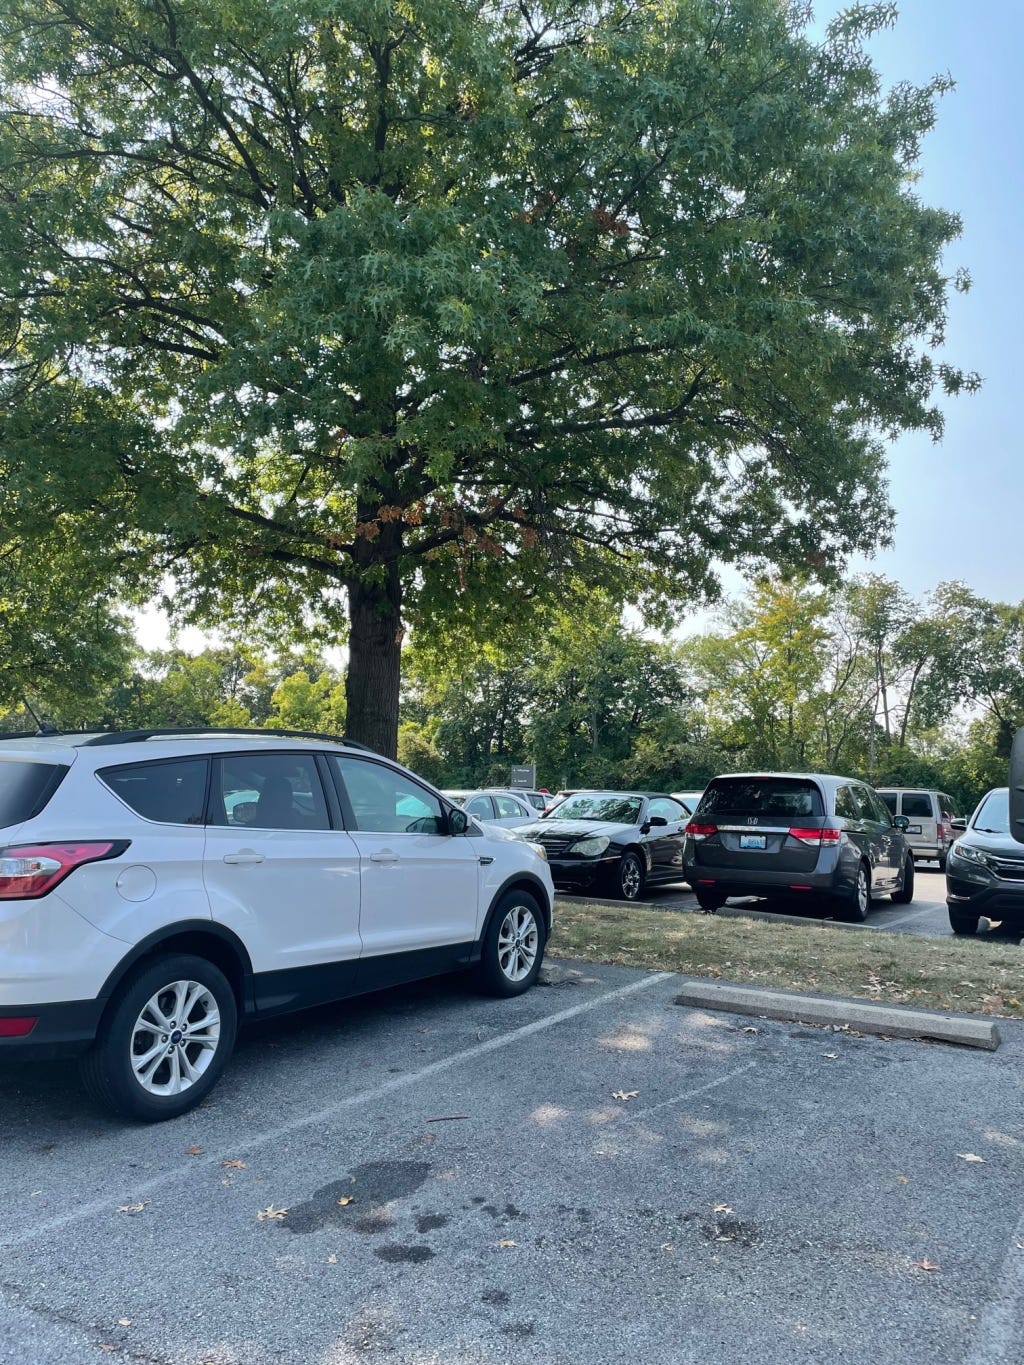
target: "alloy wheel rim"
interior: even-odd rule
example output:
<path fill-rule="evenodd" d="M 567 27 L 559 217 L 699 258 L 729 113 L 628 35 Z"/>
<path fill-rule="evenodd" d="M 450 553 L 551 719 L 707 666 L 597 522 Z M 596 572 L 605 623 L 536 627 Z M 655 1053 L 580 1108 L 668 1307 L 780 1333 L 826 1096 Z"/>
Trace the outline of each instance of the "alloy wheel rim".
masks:
<path fill-rule="evenodd" d="M 502 922 L 498 937 L 498 958 L 500 970 L 510 982 L 519 982 L 528 976 L 536 961 L 539 944 L 538 927 L 533 913 L 527 906 L 514 906 L 507 913 Z"/>
<path fill-rule="evenodd" d="M 623 864 L 621 872 L 621 884 L 624 895 L 628 899 L 633 899 L 639 894 L 640 886 L 640 870 L 635 858 L 627 858 Z"/>
<path fill-rule="evenodd" d="M 140 1011 L 132 1031 L 130 1046 L 130 1059 L 135 1081 L 149 1094 L 160 1097 L 177 1095 L 195 1085 L 207 1071 L 218 1049 L 221 1035 L 221 1019 L 216 999 L 205 984 L 191 980 L 180 980 L 166 984 L 154 993 Z"/>
<path fill-rule="evenodd" d="M 857 893 L 859 909 L 866 914 L 869 904 L 869 896 L 867 876 L 863 868 L 861 868 L 858 879 Z"/>

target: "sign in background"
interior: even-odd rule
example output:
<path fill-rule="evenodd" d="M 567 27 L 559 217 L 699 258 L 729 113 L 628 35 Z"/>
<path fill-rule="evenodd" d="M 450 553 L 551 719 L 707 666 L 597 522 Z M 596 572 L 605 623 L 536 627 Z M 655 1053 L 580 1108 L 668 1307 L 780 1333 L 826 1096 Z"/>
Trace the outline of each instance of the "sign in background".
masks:
<path fill-rule="evenodd" d="M 514 765 L 511 768 L 510 783 L 511 787 L 533 790 L 536 784 L 536 767 L 533 763 L 529 765 Z"/>

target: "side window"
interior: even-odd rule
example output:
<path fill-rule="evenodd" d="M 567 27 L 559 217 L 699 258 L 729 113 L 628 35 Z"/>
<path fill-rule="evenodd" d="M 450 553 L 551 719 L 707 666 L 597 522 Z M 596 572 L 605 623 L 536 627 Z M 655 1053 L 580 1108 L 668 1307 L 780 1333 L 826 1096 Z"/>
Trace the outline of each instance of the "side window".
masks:
<path fill-rule="evenodd" d="M 100 770 L 97 775 L 122 801 L 143 818 L 159 823 L 201 825 L 203 820 L 207 775 L 207 759 L 168 760 L 120 766 Z"/>
<path fill-rule="evenodd" d="M 479 795 L 464 803 L 464 808 L 467 813 L 485 820 L 490 820 L 494 818 L 494 813 L 491 798 L 485 795 Z"/>
<path fill-rule="evenodd" d="M 233 827 L 298 830 L 326 830 L 331 827 L 327 805 L 315 760 L 311 754 L 256 752 L 223 757 L 215 761 L 213 790 L 211 796 L 213 823 Z"/>
<path fill-rule="evenodd" d="M 953 818 L 958 818 L 960 814 L 958 802 L 948 794 L 942 793 L 939 798 L 942 809 L 942 818 L 947 821 Z"/>
<path fill-rule="evenodd" d="M 863 818 L 859 803 L 855 800 L 854 789 L 848 786 L 841 786 L 836 789 L 835 804 L 836 817 L 857 821 Z"/>
<path fill-rule="evenodd" d="M 493 798 L 499 818 L 517 818 L 526 819 L 528 812 L 515 797 L 496 794 Z"/>
<path fill-rule="evenodd" d="M 669 798 L 657 798 L 650 801 L 648 809 L 648 817 L 657 815 L 662 817 L 670 823 L 678 822 L 687 819 L 687 812 L 681 804 Z"/>
<path fill-rule="evenodd" d="M 872 822 L 890 825 L 891 819 L 887 809 L 877 799 L 871 790 L 863 786 L 858 786 L 853 789 L 854 795 L 862 810 L 862 818 Z"/>
<path fill-rule="evenodd" d="M 908 817 L 917 818 L 931 818 L 933 814 L 931 796 L 925 792 L 904 792 L 902 802 L 902 813 Z"/>
<path fill-rule="evenodd" d="M 344 756 L 329 759 L 344 786 L 353 813 L 355 830 L 366 832 L 436 834 L 445 833 L 447 826 L 441 804 L 432 794 L 411 779 L 380 764 Z"/>
<path fill-rule="evenodd" d="M 897 814 L 897 793 L 890 791 L 877 792 L 878 797 L 886 807 L 891 815 Z"/>

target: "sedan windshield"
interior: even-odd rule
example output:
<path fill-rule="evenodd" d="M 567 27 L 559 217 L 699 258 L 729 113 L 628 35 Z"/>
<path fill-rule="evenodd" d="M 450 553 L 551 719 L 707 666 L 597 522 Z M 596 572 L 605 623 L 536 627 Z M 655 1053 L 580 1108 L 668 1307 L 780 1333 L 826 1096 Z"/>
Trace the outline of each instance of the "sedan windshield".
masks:
<path fill-rule="evenodd" d="M 642 798 L 633 796 L 626 796 L 616 793 L 588 792 L 569 797 L 553 811 L 550 818 L 630 824 L 637 824 L 642 806 Z"/>
<path fill-rule="evenodd" d="M 973 828 L 983 832 L 1009 833 L 1008 790 L 994 790 L 986 796 L 973 822 Z"/>

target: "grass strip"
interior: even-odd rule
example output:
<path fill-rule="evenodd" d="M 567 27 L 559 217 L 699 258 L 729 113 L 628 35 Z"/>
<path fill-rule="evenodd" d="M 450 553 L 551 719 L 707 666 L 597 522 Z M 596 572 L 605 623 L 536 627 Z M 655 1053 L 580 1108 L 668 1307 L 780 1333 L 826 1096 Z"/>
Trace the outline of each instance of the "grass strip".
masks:
<path fill-rule="evenodd" d="M 1021 947 L 982 939 L 947 939 L 879 932 L 837 930 L 824 925 L 797 926 L 737 918 L 563 902 L 558 907 L 549 951 L 551 955 L 661 970 L 815 994 L 838 995 L 947 1011 L 1015 1018 L 1024 1017 L 1024 960 Z"/>

